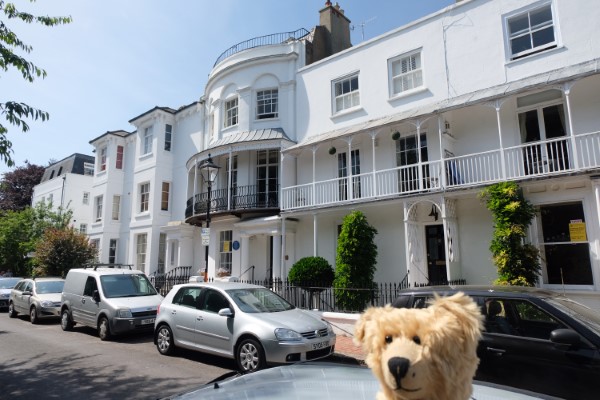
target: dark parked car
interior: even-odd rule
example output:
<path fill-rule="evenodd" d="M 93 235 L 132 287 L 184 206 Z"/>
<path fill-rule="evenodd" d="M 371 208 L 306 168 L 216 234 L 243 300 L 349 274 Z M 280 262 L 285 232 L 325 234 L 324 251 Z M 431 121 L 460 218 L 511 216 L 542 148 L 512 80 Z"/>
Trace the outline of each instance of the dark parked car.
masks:
<path fill-rule="evenodd" d="M 18 277 L 0 277 L 0 309 L 8 309 L 9 299 L 10 294 L 12 290 L 15 286 L 22 278 Z"/>
<path fill-rule="evenodd" d="M 427 306 L 427 302 L 434 294 L 447 295 L 461 291 L 471 296 L 480 306 L 485 318 L 485 330 L 478 349 L 480 363 L 475 379 L 520 388 L 568 399 L 599 399 L 597 385 L 600 381 L 600 314 L 560 294 L 551 291 L 535 288 L 494 286 L 460 286 L 456 287 L 431 287 L 403 290 L 392 305 L 396 307 L 422 308 Z"/>

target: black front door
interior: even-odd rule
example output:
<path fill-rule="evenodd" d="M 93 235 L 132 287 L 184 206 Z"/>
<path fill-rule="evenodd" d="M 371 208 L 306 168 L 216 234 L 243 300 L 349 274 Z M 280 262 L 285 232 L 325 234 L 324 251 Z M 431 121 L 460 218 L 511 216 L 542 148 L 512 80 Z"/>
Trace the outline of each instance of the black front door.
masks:
<path fill-rule="evenodd" d="M 447 282 L 445 247 L 443 225 L 430 225 L 425 227 L 426 235 L 426 245 L 428 269 L 428 278 L 430 284 L 443 284 Z"/>

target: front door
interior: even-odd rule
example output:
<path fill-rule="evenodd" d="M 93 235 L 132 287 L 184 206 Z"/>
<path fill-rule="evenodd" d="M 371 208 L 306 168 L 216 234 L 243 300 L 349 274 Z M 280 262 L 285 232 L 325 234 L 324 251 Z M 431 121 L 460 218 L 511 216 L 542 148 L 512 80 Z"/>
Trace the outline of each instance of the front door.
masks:
<path fill-rule="evenodd" d="M 428 269 L 428 278 L 430 284 L 445 284 L 447 281 L 445 246 L 443 224 L 438 225 L 430 225 L 425 227 L 426 239 L 426 245 Z"/>

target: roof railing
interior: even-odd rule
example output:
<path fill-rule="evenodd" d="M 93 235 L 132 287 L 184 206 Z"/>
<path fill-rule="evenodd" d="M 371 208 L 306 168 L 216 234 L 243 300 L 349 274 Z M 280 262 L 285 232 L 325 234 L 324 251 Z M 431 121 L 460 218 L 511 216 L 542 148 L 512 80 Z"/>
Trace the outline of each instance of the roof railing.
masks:
<path fill-rule="evenodd" d="M 270 45 L 285 43 L 291 41 L 299 40 L 307 36 L 310 32 L 304 28 L 301 28 L 296 31 L 277 33 L 258 37 L 238 43 L 223 52 L 217 59 L 213 67 L 215 66 L 225 59 L 239 52 L 253 48 Z"/>

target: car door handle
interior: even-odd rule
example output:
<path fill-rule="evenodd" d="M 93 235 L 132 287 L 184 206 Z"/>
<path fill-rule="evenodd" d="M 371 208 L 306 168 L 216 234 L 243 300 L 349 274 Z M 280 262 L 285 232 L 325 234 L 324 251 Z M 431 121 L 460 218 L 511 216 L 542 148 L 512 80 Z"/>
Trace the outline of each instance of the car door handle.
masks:
<path fill-rule="evenodd" d="M 172 315 L 176 315 L 177 311 L 176 310 L 172 310 L 171 313 Z"/>
<path fill-rule="evenodd" d="M 492 353 L 497 356 L 501 356 L 506 353 L 506 350 L 502 349 L 493 348 L 491 347 L 487 347 L 486 349 L 487 351 Z"/>
<path fill-rule="evenodd" d="M 85 304 L 85 298 L 82 298 L 81 300 L 82 304 Z"/>
<path fill-rule="evenodd" d="M 197 318 L 197 321 L 202 321 L 203 319 L 203 317 L 201 316 L 197 316 L 196 320 Z"/>

